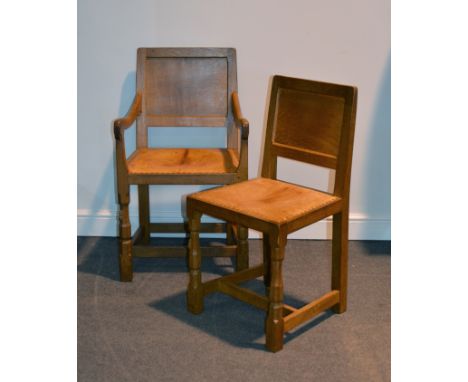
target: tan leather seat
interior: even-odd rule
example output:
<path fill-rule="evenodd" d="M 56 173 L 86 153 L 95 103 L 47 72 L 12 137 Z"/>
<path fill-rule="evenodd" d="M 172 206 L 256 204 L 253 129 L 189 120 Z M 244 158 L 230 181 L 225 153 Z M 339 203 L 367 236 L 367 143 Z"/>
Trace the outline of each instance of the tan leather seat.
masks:
<path fill-rule="evenodd" d="M 184 148 L 142 148 L 136 150 L 128 159 L 127 165 L 130 174 L 148 175 L 153 174 L 212 174 L 235 173 L 239 164 L 239 156 L 236 150 L 228 149 L 220 149 L 216 148 L 210 149 Z"/>
<path fill-rule="evenodd" d="M 281 181 L 265 178 L 258 178 L 243 182 L 197 193 L 190 195 L 190 198 L 232 211 L 246 216 L 253 217 L 268 222 L 279 225 L 283 223 L 292 221 L 302 216 L 341 201 L 341 198 L 327 193 Z"/>

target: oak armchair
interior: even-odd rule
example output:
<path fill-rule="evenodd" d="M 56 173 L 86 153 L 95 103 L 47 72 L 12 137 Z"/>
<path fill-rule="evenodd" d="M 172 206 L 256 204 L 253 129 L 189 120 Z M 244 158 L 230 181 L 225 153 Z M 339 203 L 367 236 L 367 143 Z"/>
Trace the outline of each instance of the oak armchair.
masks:
<path fill-rule="evenodd" d="M 149 245 L 151 233 L 164 233 L 187 232 L 187 225 L 183 223 L 150 223 L 149 185 L 176 184 L 221 185 L 230 184 L 248 179 L 248 146 L 249 122 L 242 116 L 237 89 L 236 50 L 231 48 L 139 48 L 137 55 L 137 77 L 136 96 L 126 116 L 114 121 L 114 131 L 116 146 L 116 170 L 118 201 L 120 208 L 119 224 L 120 246 L 120 281 L 132 281 L 132 257 L 186 256 L 186 246 L 175 246 L 169 247 Z M 207 127 L 227 129 L 226 148 L 164 148 L 148 147 L 148 131 L 149 127 Z M 248 253 L 247 232 L 245 228 L 223 223 L 202 223 L 201 232 L 226 232 L 227 246 L 205 247 L 206 254 L 214 256 L 236 256 L 237 269 L 248 268 Z M 139 213 L 139 226 L 132 238 L 129 216 L 130 184 L 138 185 Z M 128 158 L 125 150 L 124 131 L 136 121 L 136 149 Z"/>

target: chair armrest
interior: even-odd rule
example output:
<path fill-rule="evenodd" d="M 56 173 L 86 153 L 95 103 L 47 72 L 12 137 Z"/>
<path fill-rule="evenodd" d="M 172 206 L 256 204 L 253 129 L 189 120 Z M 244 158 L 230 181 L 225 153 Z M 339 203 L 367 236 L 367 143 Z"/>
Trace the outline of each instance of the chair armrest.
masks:
<path fill-rule="evenodd" d="M 240 176 L 240 180 L 248 180 L 248 145 L 249 127 L 249 123 L 247 119 L 242 116 L 239 99 L 237 91 L 232 93 L 232 97 L 233 113 L 236 126 L 240 127 L 241 131 L 241 141 L 239 164 L 238 169 Z"/>
<path fill-rule="evenodd" d="M 232 95 L 233 113 L 236 124 L 241 127 L 241 138 L 244 139 L 248 139 L 249 133 L 249 123 L 247 119 L 242 116 L 238 93 L 236 91 L 232 93 Z"/>
<path fill-rule="evenodd" d="M 128 182 L 126 176 L 128 173 L 126 158 L 124 136 L 124 130 L 131 126 L 141 111 L 142 98 L 141 93 L 137 92 L 130 108 L 126 116 L 114 121 L 114 134 L 116 142 L 116 159 L 117 177 L 117 181 L 119 192 L 119 201 L 122 196 L 126 201 L 128 190 Z"/>
<path fill-rule="evenodd" d="M 116 119 L 114 122 L 114 133 L 116 140 L 120 140 L 123 136 L 122 131 L 131 126 L 137 117 L 141 112 L 142 97 L 140 92 L 137 92 L 132 104 L 126 116 L 122 118 Z"/>

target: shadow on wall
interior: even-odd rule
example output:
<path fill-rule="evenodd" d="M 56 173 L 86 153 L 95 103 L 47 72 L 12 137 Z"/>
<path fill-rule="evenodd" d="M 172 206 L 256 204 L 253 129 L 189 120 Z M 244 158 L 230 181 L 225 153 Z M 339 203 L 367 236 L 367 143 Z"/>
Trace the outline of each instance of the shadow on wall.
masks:
<path fill-rule="evenodd" d="M 134 99 L 136 92 L 136 71 L 131 71 L 126 76 L 122 85 L 121 97 L 120 101 L 119 110 L 119 115 L 114 117 L 116 119 L 122 117 L 126 115 Z M 125 137 L 125 145 L 127 157 L 131 153 L 136 149 L 136 141 L 135 122 L 130 128 L 126 130 Z M 112 136 L 113 144 L 113 149 L 114 163 L 115 161 L 115 142 Z M 116 195 L 115 201 L 118 202 Z M 113 128 L 113 120 L 112 123 L 112 130 Z"/>
<path fill-rule="evenodd" d="M 115 150 L 115 142 L 113 130 L 113 123 L 115 119 L 125 116 L 133 100 L 135 93 L 135 70 L 127 75 L 123 83 L 118 114 L 109 122 L 106 134 L 112 145 L 112 156 L 108 158 L 99 182 L 95 190 L 94 198 L 89 209 L 93 215 L 98 215 L 100 211 L 109 209 L 113 212 L 119 210 L 118 204 L 116 176 Z M 134 130 L 134 126 L 127 130 L 125 136 L 127 154 L 135 149 L 135 135 Z M 87 232 L 96 232 L 95 226 L 88 226 L 83 229 Z M 118 235 L 118 219 L 114 221 L 115 235 Z M 91 219 L 87 220 L 97 222 L 98 219 Z M 89 223 L 92 225 L 97 223 Z"/>
<path fill-rule="evenodd" d="M 363 192 L 362 196 L 365 203 L 365 210 L 372 213 L 373 217 L 377 219 L 390 219 L 391 189 L 391 84 L 391 56 L 390 52 L 384 69 L 376 99 L 373 116 L 370 122 L 367 153 L 366 158 L 364 183 L 362 188 Z M 390 239 L 390 232 L 388 232 L 388 236 Z"/>
<path fill-rule="evenodd" d="M 203 314 L 195 315 L 187 312 L 186 301 L 186 292 L 184 291 L 149 303 L 148 306 L 175 318 L 182 322 L 208 334 L 215 338 L 233 346 L 240 348 L 264 350 L 264 328 L 265 312 L 259 309 L 255 309 L 241 301 L 234 300 L 229 296 L 216 293 L 205 297 Z M 285 333 L 284 342 L 286 344 L 292 341 L 304 333 L 319 325 L 334 315 L 331 311 L 326 311 L 292 332 Z M 265 294 L 263 282 L 259 280 L 251 280 L 243 286 L 261 295 Z M 286 304 L 294 306 L 302 306 L 307 303 L 285 292 L 284 299 Z M 205 267 L 205 272 L 212 273 L 211 269 Z M 210 259 L 208 266 L 213 264 L 214 260 Z"/>
<path fill-rule="evenodd" d="M 260 156 L 258 164 L 257 174 L 249 177 L 251 178 L 261 177 L 264 158 L 265 141 L 267 125 L 267 121 L 268 117 L 270 101 L 272 86 L 274 76 L 270 76 L 268 80 L 268 84 L 265 101 L 262 130 L 260 150 Z"/>

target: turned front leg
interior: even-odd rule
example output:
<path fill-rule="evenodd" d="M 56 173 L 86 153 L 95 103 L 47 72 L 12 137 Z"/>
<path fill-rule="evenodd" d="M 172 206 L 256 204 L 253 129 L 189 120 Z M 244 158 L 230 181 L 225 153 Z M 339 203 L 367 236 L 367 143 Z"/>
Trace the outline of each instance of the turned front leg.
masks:
<path fill-rule="evenodd" d="M 128 172 L 126 162 L 124 135 L 124 130 L 127 123 L 122 120 L 117 120 L 114 124 L 114 131 L 116 142 L 116 172 L 117 186 L 119 209 L 119 259 L 120 281 L 132 281 L 133 274 L 132 265 L 132 252 L 131 229 L 129 215 L 130 189 L 128 181 Z M 135 111 L 141 99 L 141 97 L 135 99 Z"/>
<path fill-rule="evenodd" d="M 198 314 L 203 311 L 203 288 L 201 278 L 201 273 L 200 269 L 201 263 L 201 258 L 199 236 L 201 214 L 197 212 L 192 212 L 189 216 L 189 228 L 190 232 L 188 260 L 189 266 L 189 283 L 187 291 L 187 308 L 191 313 Z"/>
<path fill-rule="evenodd" d="M 283 348 L 284 323 L 283 316 L 283 288 L 282 265 L 285 250 L 286 238 L 279 238 L 270 236 L 270 281 L 269 304 L 266 322 L 266 348 L 273 352 L 277 352 Z"/>

